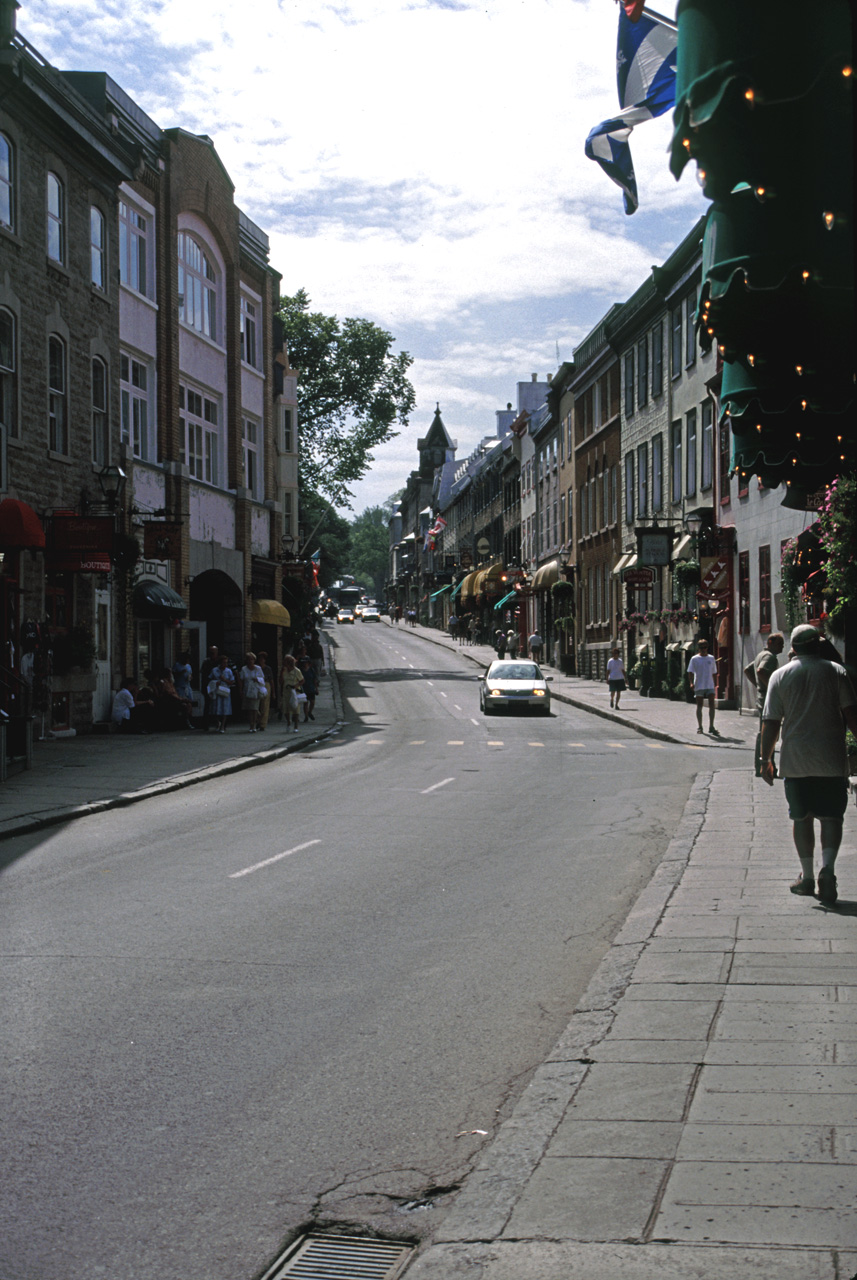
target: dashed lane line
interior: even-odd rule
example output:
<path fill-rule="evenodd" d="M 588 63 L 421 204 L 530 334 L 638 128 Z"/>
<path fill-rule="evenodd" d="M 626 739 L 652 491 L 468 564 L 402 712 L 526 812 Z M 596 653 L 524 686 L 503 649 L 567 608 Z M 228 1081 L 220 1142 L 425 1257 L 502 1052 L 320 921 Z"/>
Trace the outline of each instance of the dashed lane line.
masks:
<path fill-rule="evenodd" d="M 423 790 L 421 794 L 425 795 L 429 794 L 454 781 L 454 778 L 450 777 L 443 780 Z"/>
<path fill-rule="evenodd" d="M 320 839 L 313 839 L 281 853 L 245 868 L 235 873 L 231 873 L 229 878 L 241 878 L 280 861 L 292 855 L 317 844 L 321 843 Z"/>

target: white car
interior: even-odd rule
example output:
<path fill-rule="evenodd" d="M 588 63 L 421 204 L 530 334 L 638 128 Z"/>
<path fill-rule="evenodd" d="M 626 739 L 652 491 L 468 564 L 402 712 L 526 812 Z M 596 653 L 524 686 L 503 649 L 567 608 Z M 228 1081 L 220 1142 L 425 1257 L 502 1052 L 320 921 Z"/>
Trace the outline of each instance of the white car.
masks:
<path fill-rule="evenodd" d="M 496 709 L 518 706 L 533 709 L 545 715 L 550 715 L 550 693 L 547 687 L 548 682 L 537 663 L 529 660 L 502 659 L 492 662 L 480 683 L 480 707 L 484 714 L 492 714 Z"/>
<path fill-rule="evenodd" d="M 360 615 L 361 622 L 380 622 L 380 614 L 378 609 L 368 606 L 364 606 Z"/>

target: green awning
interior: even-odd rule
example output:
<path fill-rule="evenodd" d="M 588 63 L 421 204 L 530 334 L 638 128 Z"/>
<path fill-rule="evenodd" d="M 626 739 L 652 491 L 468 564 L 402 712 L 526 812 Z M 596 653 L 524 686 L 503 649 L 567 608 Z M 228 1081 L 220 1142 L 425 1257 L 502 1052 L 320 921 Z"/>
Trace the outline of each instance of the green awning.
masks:
<path fill-rule="evenodd" d="M 465 578 L 454 587 L 450 599 L 454 600 L 457 595 L 458 595 L 465 580 Z"/>
<path fill-rule="evenodd" d="M 448 584 L 437 591 L 431 594 L 430 599 L 435 599 L 440 596 L 452 589 L 452 584 Z"/>
<path fill-rule="evenodd" d="M 495 611 L 504 608 L 502 607 L 518 593 L 513 589 L 500 599 L 494 606 Z"/>
<path fill-rule="evenodd" d="M 153 620 L 174 621 L 184 617 L 188 611 L 188 607 L 180 595 L 167 585 L 155 580 L 147 580 L 135 585 L 132 600 L 133 613 L 136 617 Z"/>

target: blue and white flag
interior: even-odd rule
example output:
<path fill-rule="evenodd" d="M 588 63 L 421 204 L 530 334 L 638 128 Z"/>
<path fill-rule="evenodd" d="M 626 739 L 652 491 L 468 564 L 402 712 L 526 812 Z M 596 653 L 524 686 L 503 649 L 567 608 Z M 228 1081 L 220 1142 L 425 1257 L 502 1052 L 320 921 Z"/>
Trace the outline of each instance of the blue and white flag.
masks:
<path fill-rule="evenodd" d="M 624 9 L 620 7 L 617 52 L 617 78 L 620 113 L 591 130 L 585 145 L 585 155 L 599 163 L 607 175 L 622 188 L 626 214 L 632 214 L 638 207 L 637 189 L 628 139 L 634 126 L 666 113 L 675 103 L 677 31 L 644 13 L 635 23 L 629 19 Z"/>

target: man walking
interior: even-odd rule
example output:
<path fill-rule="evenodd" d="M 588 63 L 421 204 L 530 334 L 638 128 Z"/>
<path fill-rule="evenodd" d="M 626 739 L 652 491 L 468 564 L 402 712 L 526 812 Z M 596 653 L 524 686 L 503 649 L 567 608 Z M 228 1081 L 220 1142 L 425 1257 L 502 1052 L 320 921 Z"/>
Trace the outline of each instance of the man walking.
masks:
<path fill-rule="evenodd" d="M 759 733 L 756 740 L 755 757 L 755 768 L 756 776 L 761 776 L 761 721 L 769 679 L 779 665 L 778 657 L 782 652 L 784 645 L 784 638 L 781 633 L 773 633 L 768 636 L 765 648 L 757 654 L 754 660 L 744 668 L 744 675 L 756 691 L 756 710 L 759 717 Z"/>
<path fill-rule="evenodd" d="M 531 659 L 537 663 L 541 662 L 543 650 L 543 638 L 536 630 L 528 637 L 528 648 Z"/>
<path fill-rule="evenodd" d="M 709 733 L 714 736 L 720 736 L 714 724 L 715 716 L 715 696 L 717 672 L 717 664 L 715 658 L 709 654 L 707 640 L 699 639 L 698 644 L 698 652 L 688 663 L 688 673 L 696 703 L 696 712 L 699 734 L 703 733 L 703 701 L 707 700 L 709 713 Z"/>
<path fill-rule="evenodd" d="M 794 894 L 812 896 L 815 892 L 814 859 L 815 839 L 814 820 L 820 820 L 821 866 L 818 877 L 818 898 L 829 906 L 837 901 L 837 884 L 834 867 L 841 840 L 848 795 L 848 770 L 843 719 L 852 733 L 857 733 L 857 698 L 844 667 L 821 657 L 820 632 L 807 624 L 796 627 L 790 635 L 794 659 L 773 673 L 768 684 L 762 722 L 762 777 L 771 787 L 774 781 L 773 751 L 782 726 L 782 744 L 780 761 L 793 829 L 793 838 L 801 866 L 801 876 L 789 887 Z"/>

